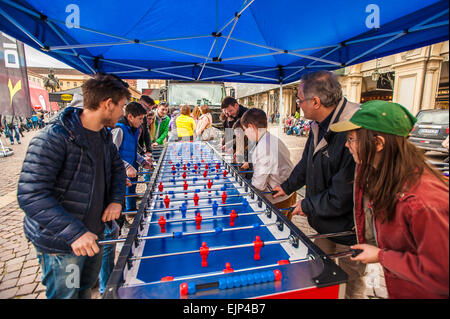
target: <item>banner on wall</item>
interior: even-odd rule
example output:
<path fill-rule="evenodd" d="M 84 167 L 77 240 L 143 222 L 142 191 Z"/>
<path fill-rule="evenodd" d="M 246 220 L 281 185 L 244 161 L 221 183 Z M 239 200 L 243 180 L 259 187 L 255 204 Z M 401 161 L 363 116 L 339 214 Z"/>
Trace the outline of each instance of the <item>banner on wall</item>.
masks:
<path fill-rule="evenodd" d="M 2 32 L 0 32 L 0 114 L 5 115 L 12 115 L 30 117 L 32 112 L 25 56 L 24 44 Z"/>

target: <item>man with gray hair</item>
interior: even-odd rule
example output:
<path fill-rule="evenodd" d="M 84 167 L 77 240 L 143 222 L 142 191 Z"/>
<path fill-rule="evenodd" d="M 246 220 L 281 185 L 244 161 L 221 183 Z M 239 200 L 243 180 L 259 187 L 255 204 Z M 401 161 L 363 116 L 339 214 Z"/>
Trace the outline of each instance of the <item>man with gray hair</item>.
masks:
<path fill-rule="evenodd" d="M 311 129 L 301 160 L 296 166 L 287 180 L 272 189 L 277 192 L 273 197 L 285 196 L 294 192 L 306 185 L 306 196 L 296 204 L 293 215 L 306 216 L 311 227 L 321 234 L 336 233 L 354 230 L 353 205 L 353 184 L 355 163 L 349 151 L 345 146 L 346 142 L 346 134 L 336 133 L 329 130 L 329 126 L 335 122 L 347 120 L 359 109 L 359 104 L 349 102 L 342 94 L 342 89 L 337 77 L 334 73 L 327 71 L 318 71 L 303 76 L 299 86 L 297 104 L 303 110 L 305 118 L 312 120 Z M 345 298 L 365 298 L 364 264 L 351 261 L 349 257 L 339 259 L 339 265 L 349 276 L 345 294 Z M 341 252 L 350 250 L 350 246 L 356 244 L 356 234 L 343 236 L 316 239 L 315 244 L 321 248 L 326 254 Z"/>

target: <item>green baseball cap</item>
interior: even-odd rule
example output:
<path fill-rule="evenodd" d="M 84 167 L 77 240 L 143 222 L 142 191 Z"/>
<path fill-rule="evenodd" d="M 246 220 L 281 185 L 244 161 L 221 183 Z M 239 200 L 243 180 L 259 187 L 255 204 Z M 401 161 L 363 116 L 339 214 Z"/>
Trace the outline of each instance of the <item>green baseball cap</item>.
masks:
<path fill-rule="evenodd" d="M 337 132 L 341 132 L 364 128 L 370 130 L 401 136 L 408 136 L 417 120 L 405 107 L 397 103 L 379 100 L 374 100 L 362 104 L 360 109 L 354 113 L 350 120 L 337 123 L 330 125 L 330 130 Z"/>

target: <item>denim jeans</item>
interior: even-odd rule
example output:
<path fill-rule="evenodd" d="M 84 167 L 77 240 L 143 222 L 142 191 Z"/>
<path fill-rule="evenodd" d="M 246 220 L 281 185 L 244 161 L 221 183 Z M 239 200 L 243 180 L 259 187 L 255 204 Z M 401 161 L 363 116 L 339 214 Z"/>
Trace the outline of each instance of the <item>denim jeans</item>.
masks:
<path fill-rule="evenodd" d="M 14 136 L 18 143 L 20 143 L 20 133 L 17 125 L 14 125 L 14 128 L 12 130 L 8 128 L 10 141 L 12 143 L 14 143 Z"/>
<path fill-rule="evenodd" d="M 102 264 L 99 276 L 99 291 L 102 295 L 106 289 L 106 285 L 113 270 L 114 266 L 115 256 L 115 252 L 116 244 L 107 244 L 109 245 L 104 245 L 104 249 L 103 253 Z M 111 227 L 108 226 L 108 223 L 105 224 L 105 228 L 104 233 L 105 240 L 117 239 L 119 235 L 119 227 L 115 221 L 111 221 Z"/>
<path fill-rule="evenodd" d="M 42 283 L 46 288 L 46 295 L 47 299 L 91 299 L 91 289 L 94 285 L 98 277 L 100 270 L 103 251 L 103 247 L 100 246 L 100 252 L 92 257 L 86 256 L 77 256 L 73 254 L 49 254 L 43 253 L 37 250 L 37 255 L 42 271 Z"/>
<path fill-rule="evenodd" d="M 143 173 L 144 171 L 143 178 L 144 176 L 144 181 L 148 181 L 146 182 L 150 181 L 151 177 L 152 174 L 148 172 L 152 172 L 151 171 L 144 168 L 143 169 Z"/>
<path fill-rule="evenodd" d="M 136 197 L 126 197 L 125 204 L 126 204 L 125 209 L 125 211 L 131 211 L 136 210 Z M 132 186 L 128 187 L 126 187 L 126 195 L 136 194 L 136 184 L 132 184 Z M 135 182 L 139 179 L 136 177 L 134 178 L 128 178 L 131 182 Z"/>

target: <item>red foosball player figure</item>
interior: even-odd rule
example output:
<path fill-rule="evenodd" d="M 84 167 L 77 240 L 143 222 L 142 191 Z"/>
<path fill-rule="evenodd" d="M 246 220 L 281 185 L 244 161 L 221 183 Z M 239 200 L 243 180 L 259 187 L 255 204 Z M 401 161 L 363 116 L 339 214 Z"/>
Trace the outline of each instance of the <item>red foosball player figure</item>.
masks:
<path fill-rule="evenodd" d="M 197 206 L 198 206 L 199 198 L 198 194 L 196 193 L 195 193 L 193 198 L 194 202 L 194 205 Z"/>
<path fill-rule="evenodd" d="M 187 175 L 186 172 L 183 172 L 182 176 L 184 180 L 185 178 L 186 180 Z"/>
<path fill-rule="evenodd" d="M 167 194 L 164 199 L 164 203 L 167 209 L 168 207 L 169 209 L 170 199 Z"/>
<path fill-rule="evenodd" d="M 254 260 L 260 260 L 260 252 L 262 245 L 263 247 L 263 242 L 260 240 L 260 236 L 256 236 L 256 238 L 254 242 L 254 249 L 255 251 Z"/>
<path fill-rule="evenodd" d="M 232 210 L 230 214 L 230 225 L 232 228 L 235 224 L 234 223 L 235 219 L 237 216 L 237 215 L 235 211 L 236 210 Z"/>
<path fill-rule="evenodd" d="M 225 170 L 223 171 L 223 175 L 225 178 L 228 172 Z"/>
<path fill-rule="evenodd" d="M 235 270 L 231 268 L 231 265 L 228 261 L 225 265 L 225 269 L 223 269 L 223 273 L 230 273 L 234 271 Z"/>
<path fill-rule="evenodd" d="M 164 188 L 162 184 L 162 183 L 161 181 L 158 187 L 159 192 L 161 193 L 160 196 L 164 195 L 162 193 L 162 192 Z"/>
<path fill-rule="evenodd" d="M 205 170 L 203 174 L 204 178 L 206 178 L 208 174 L 209 173 Z"/>
<path fill-rule="evenodd" d="M 195 215 L 196 229 L 201 229 L 201 225 L 202 217 L 200 213 L 197 213 L 196 217 Z"/>
<path fill-rule="evenodd" d="M 207 185 L 208 189 L 212 189 L 211 188 L 213 184 L 211 180 L 209 178 Z M 211 192 L 210 190 L 209 193 Z"/>
<path fill-rule="evenodd" d="M 158 223 L 161 228 L 161 233 L 165 233 L 166 231 L 165 229 L 166 221 L 164 217 L 165 216 L 161 216 L 158 222 Z"/>
<path fill-rule="evenodd" d="M 207 242 L 203 242 L 201 247 L 200 248 L 200 253 L 202 260 L 202 267 L 207 267 L 207 257 L 209 253 L 209 248 L 206 243 Z"/>
<path fill-rule="evenodd" d="M 226 203 L 227 195 L 225 191 L 224 191 L 221 197 L 222 197 L 222 204 L 225 204 Z"/>

